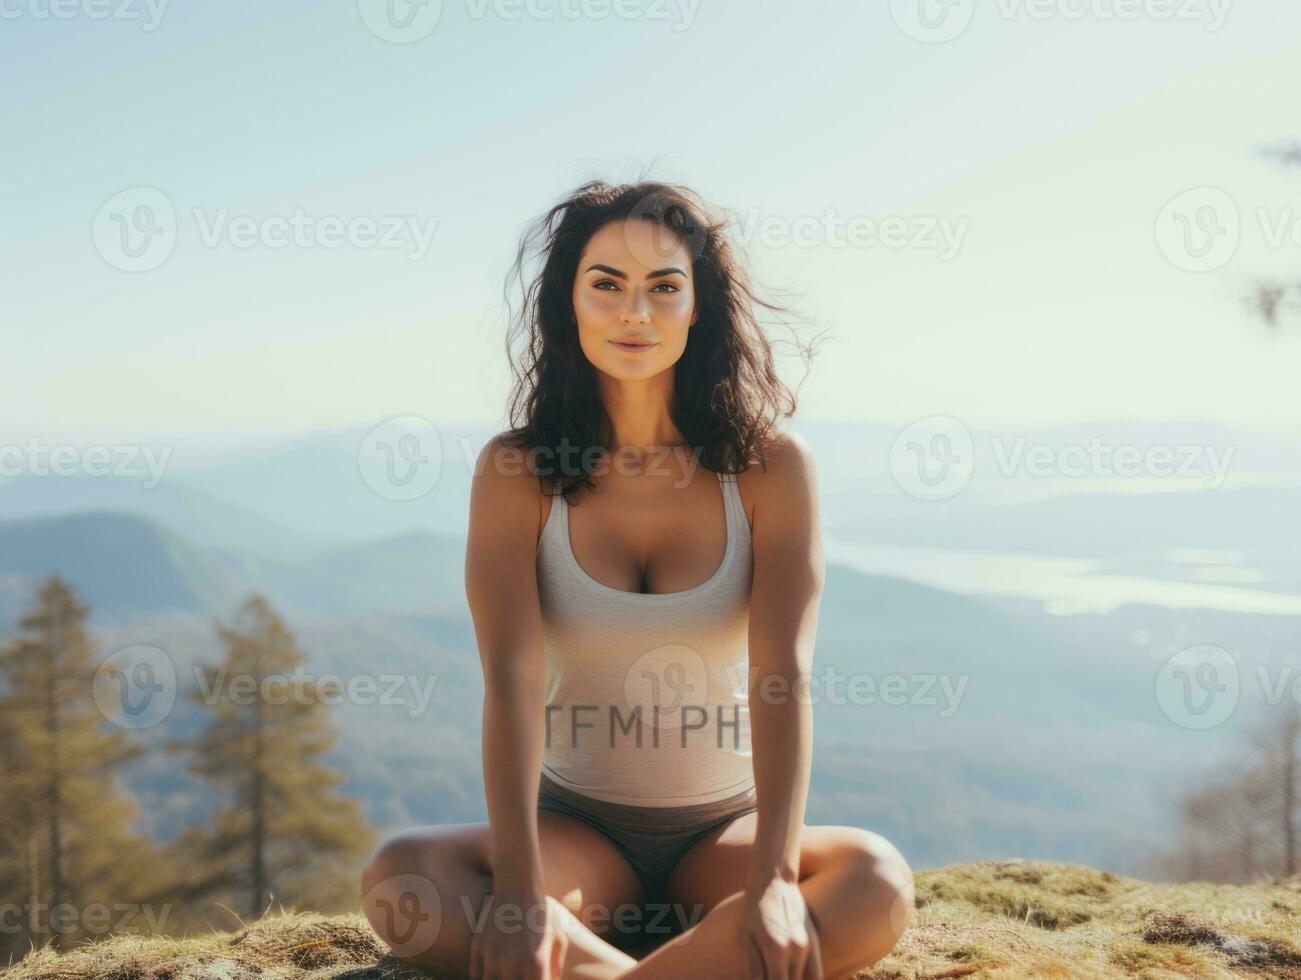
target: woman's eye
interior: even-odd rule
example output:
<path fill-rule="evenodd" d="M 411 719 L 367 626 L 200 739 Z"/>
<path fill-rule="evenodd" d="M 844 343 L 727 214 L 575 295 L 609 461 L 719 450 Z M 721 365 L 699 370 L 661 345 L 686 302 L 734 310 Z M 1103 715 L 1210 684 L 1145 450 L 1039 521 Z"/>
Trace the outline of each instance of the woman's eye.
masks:
<path fill-rule="evenodd" d="M 594 288 L 601 289 L 607 291 L 607 286 L 617 290 L 619 285 L 610 279 L 597 280 L 592 284 Z M 651 293 L 659 290 L 661 286 L 669 287 L 662 292 L 672 293 L 680 291 L 679 287 L 675 284 L 667 281 L 663 281 L 652 288 Z"/>

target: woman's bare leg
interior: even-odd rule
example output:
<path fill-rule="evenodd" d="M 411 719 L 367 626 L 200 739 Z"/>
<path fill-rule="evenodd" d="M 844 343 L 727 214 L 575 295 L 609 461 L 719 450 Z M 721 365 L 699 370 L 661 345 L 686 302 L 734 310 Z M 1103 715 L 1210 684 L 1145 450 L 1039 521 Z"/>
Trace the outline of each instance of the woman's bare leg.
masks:
<path fill-rule="evenodd" d="M 813 921 L 826 979 L 844 980 L 882 959 L 897 943 L 912 916 L 914 904 L 912 872 L 898 851 L 880 835 L 851 827 L 804 827 L 801 837 L 801 890 Z M 690 975 L 720 978 L 746 978 L 749 952 L 737 948 L 736 936 L 756 815 L 748 814 L 697 843 L 679 865 L 669 883 L 677 901 L 692 905 L 702 901 L 708 910 L 703 919 L 620 975 L 628 980 L 655 980 Z"/>
<path fill-rule="evenodd" d="M 468 977 L 471 936 L 493 894 L 487 823 L 421 827 L 395 834 L 378 847 L 362 873 L 363 912 L 397 958 L 447 977 Z M 624 857 L 596 829 L 563 814 L 540 810 L 538 819 L 546 892 L 558 919 L 563 920 L 569 948 L 560 980 L 603 980 L 617 975 L 637 962 L 596 933 L 610 934 L 615 911 L 621 904 L 644 902 L 644 889 Z M 526 928 L 541 922 L 540 914 L 530 915 L 524 910 L 517 920 Z"/>

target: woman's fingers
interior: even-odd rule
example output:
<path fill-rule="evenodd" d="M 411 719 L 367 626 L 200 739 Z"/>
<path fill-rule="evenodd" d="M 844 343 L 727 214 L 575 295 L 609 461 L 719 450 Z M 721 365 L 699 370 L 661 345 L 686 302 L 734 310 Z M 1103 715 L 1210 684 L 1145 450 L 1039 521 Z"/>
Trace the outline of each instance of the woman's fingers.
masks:
<path fill-rule="evenodd" d="M 790 898 L 786 904 L 790 934 L 786 980 L 803 980 L 808 951 L 808 940 L 805 924 L 807 914 L 804 899 L 797 889 L 792 889 Z"/>
<path fill-rule="evenodd" d="M 806 917 L 805 929 L 809 940 L 809 954 L 806 963 L 805 972 L 801 980 L 823 980 L 823 970 L 820 947 L 821 938 L 818 932 L 816 921 L 806 903 L 805 913 Z"/>

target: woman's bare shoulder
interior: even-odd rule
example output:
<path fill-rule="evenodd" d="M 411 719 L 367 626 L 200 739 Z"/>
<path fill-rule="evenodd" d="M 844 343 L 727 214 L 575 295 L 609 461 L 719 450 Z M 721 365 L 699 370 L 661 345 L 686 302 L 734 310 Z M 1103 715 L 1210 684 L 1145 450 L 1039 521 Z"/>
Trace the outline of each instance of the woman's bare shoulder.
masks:
<path fill-rule="evenodd" d="M 775 522 L 797 515 L 802 511 L 807 514 L 808 507 L 801 500 L 807 501 L 811 490 L 816 486 L 811 449 L 806 441 L 796 433 L 774 428 L 769 432 L 757 453 L 757 459 L 737 477 L 738 488 L 753 532 L 762 512 L 766 527 L 771 528 Z"/>
<path fill-rule="evenodd" d="M 471 492 L 471 523 L 477 514 L 491 517 L 494 522 L 506 523 L 515 534 L 530 527 L 537 530 L 542 498 L 540 481 L 529 465 L 528 448 L 512 438 L 508 430 L 496 434 L 487 441 L 476 459 Z"/>
<path fill-rule="evenodd" d="M 793 485 L 815 482 L 816 472 L 814 456 L 810 444 L 796 432 L 774 428 L 765 439 L 761 450 L 762 462 L 750 468 L 749 472 L 757 478 L 753 480 L 757 496 L 770 499 L 788 493 Z"/>

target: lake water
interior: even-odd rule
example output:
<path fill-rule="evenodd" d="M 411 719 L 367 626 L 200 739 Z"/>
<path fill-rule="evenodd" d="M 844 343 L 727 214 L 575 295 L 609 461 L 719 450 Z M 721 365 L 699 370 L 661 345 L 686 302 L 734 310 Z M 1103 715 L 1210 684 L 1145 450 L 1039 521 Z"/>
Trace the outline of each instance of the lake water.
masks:
<path fill-rule="evenodd" d="M 1066 615 L 1089 612 L 1107 613 L 1127 602 L 1174 608 L 1204 608 L 1252 614 L 1301 615 L 1301 595 L 1223 583 L 1263 581 L 1261 571 L 1238 564 L 1241 556 L 1231 552 L 1170 551 L 1168 561 L 1173 571 L 1204 581 L 1183 581 L 1114 572 L 1111 563 L 1102 560 L 1058 558 L 1029 554 L 965 551 L 946 549 L 860 545 L 826 538 L 824 544 L 826 562 L 840 563 L 865 573 L 894 576 L 961 594 L 1009 596 L 1041 600 L 1047 613 Z"/>

